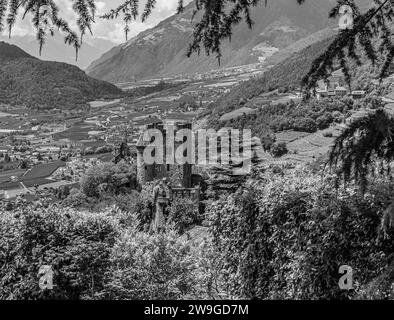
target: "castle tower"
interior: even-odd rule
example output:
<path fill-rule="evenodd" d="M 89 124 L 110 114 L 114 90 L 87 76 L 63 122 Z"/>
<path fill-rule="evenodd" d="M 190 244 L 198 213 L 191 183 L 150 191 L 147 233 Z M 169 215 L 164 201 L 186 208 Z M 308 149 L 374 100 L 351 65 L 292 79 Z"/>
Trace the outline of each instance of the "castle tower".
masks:
<path fill-rule="evenodd" d="M 136 149 L 137 147 L 137 164 L 136 162 L 137 168 L 137 180 L 140 185 L 142 185 L 146 183 L 146 175 L 145 164 L 143 156 L 145 148 L 144 144 L 139 141 L 137 144 Z"/>
<path fill-rule="evenodd" d="M 188 163 L 183 165 L 171 164 L 157 164 L 147 165 L 144 160 L 144 153 L 146 148 L 151 142 L 148 132 L 142 132 L 136 146 L 137 152 L 137 179 L 140 185 L 147 183 L 156 179 L 160 179 L 165 177 L 169 177 L 176 181 L 179 180 L 179 184 L 186 188 L 190 188 L 192 184 L 192 164 Z M 147 129 L 155 128 L 161 131 L 163 135 L 163 140 L 164 144 L 163 148 L 164 156 L 164 160 L 166 159 L 167 145 L 166 146 L 167 133 L 163 124 L 156 124 L 148 127 Z M 177 126 L 176 130 L 183 129 L 191 129 L 191 124 L 186 124 Z M 181 143 L 177 142 L 174 146 L 177 148 Z"/>

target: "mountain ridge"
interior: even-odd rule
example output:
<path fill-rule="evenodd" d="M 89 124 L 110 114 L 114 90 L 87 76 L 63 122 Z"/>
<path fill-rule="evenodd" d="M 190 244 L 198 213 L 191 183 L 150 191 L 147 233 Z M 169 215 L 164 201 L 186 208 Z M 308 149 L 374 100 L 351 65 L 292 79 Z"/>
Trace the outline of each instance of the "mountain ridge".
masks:
<path fill-rule="evenodd" d="M 109 83 L 89 77 L 84 71 L 75 66 L 60 62 L 43 61 L 30 55 L 18 47 L 5 42 L 0 41 L 0 104 L 19 105 L 24 105 L 31 108 L 43 109 L 66 108 L 75 108 L 79 106 L 84 106 L 89 101 L 99 98 L 118 96 L 122 94 L 121 90 L 115 86 Z"/>
<path fill-rule="evenodd" d="M 86 71 L 90 76 L 115 83 L 200 72 L 205 72 L 219 68 L 217 59 L 213 56 L 208 57 L 203 54 L 186 58 L 186 52 L 192 36 L 193 26 L 190 22 L 194 8 L 194 4 L 190 3 L 182 14 L 169 17 L 156 26 L 141 33 L 127 42 L 111 49 L 89 66 Z M 294 1 L 278 0 L 274 2 L 268 2 L 267 9 L 263 5 L 253 9 L 252 15 L 255 23 L 251 31 L 244 22 L 235 27 L 232 42 L 224 41 L 222 48 L 223 55 L 220 67 L 232 67 L 254 63 L 265 62 L 273 54 L 285 49 L 298 41 L 326 28 L 332 28 L 334 22 L 328 18 L 328 13 L 334 4 L 333 0 L 317 0 L 307 6 L 300 6 Z"/>
<path fill-rule="evenodd" d="M 44 61 L 52 61 L 63 62 L 68 64 L 75 65 L 82 69 L 86 69 L 90 63 L 96 59 L 116 45 L 115 43 L 105 39 L 88 37 L 85 39 L 83 44 L 78 53 L 78 59 L 76 59 L 74 48 L 64 43 L 63 37 L 56 32 L 55 35 L 48 38 L 42 51 L 40 57 L 39 52 L 39 45 L 36 39 L 33 35 L 17 36 L 13 36 L 10 38 L 7 36 L 0 36 L 0 40 L 17 46 L 32 56 Z"/>

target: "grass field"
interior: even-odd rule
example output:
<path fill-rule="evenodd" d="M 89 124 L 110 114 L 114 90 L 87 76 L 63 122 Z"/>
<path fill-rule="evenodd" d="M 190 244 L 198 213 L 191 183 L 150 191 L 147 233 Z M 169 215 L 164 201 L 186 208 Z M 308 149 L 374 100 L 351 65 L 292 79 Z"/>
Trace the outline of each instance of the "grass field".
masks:
<path fill-rule="evenodd" d="M 220 121 L 227 121 L 241 117 L 241 116 L 250 114 L 257 111 L 254 109 L 246 107 L 241 107 L 243 108 L 238 109 L 224 115 L 220 118 Z"/>
<path fill-rule="evenodd" d="M 0 172 L 0 184 L 6 182 L 10 181 L 11 177 L 14 176 L 19 177 L 23 175 L 26 171 L 27 170 L 12 170 L 10 171 Z"/>
<path fill-rule="evenodd" d="M 99 131 L 99 127 L 93 124 L 80 123 L 76 123 L 78 124 L 75 124 L 70 128 L 65 131 L 57 133 L 53 136 L 55 140 L 68 139 L 72 141 L 77 141 L 75 142 L 81 141 L 88 140 L 89 136 L 89 132 L 95 131 Z"/>
<path fill-rule="evenodd" d="M 294 141 L 298 139 L 304 138 L 304 137 L 309 135 L 309 133 L 303 132 L 299 132 L 291 130 L 290 131 L 286 131 L 280 132 L 276 134 L 276 138 L 279 143 L 283 142 L 287 144 Z"/>
<path fill-rule="evenodd" d="M 66 165 L 65 164 L 65 163 L 61 161 L 56 161 L 58 162 L 55 162 L 39 165 L 26 172 L 26 174 L 20 179 L 23 181 L 27 181 L 35 179 L 46 178 L 50 176 L 59 168 Z"/>

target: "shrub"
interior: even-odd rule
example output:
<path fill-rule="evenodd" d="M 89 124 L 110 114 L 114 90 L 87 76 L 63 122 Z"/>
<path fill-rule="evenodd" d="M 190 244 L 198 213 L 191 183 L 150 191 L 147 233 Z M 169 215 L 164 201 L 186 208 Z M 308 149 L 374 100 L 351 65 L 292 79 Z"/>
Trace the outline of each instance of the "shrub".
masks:
<path fill-rule="evenodd" d="M 284 143 L 276 143 L 272 146 L 271 151 L 272 155 L 275 157 L 281 157 L 287 154 L 288 152 L 287 145 Z"/>
<path fill-rule="evenodd" d="M 84 193 L 77 189 L 72 189 L 69 196 L 63 201 L 63 205 L 67 207 L 72 207 L 74 208 L 81 207 L 88 204 L 88 198 Z"/>
<path fill-rule="evenodd" d="M 195 201 L 188 198 L 175 198 L 170 205 L 168 209 L 168 221 L 174 224 L 177 231 L 182 234 L 189 228 L 195 224 L 200 221 L 198 206 Z"/>
<path fill-rule="evenodd" d="M 132 189 L 136 189 L 137 186 L 136 173 L 133 167 L 121 161 L 119 164 L 106 163 L 92 167 L 87 172 L 81 179 L 81 191 L 88 197 L 92 197 L 99 198 L 107 194 L 115 195 L 123 193 L 126 193 Z"/>
<path fill-rule="evenodd" d="M 313 119 L 309 118 L 301 118 L 294 122 L 294 130 L 296 131 L 300 131 L 305 132 L 312 133 L 317 131 L 317 125 L 315 121 Z"/>
<path fill-rule="evenodd" d="M 39 204 L 32 207 L 26 206 L 13 212 L 0 214 L 0 299 L 19 299 L 23 300 L 48 299 L 180 299 L 188 298 L 195 299 L 216 298 L 221 289 L 219 266 L 217 255 L 210 241 L 205 239 L 198 245 L 179 236 L 177 232 L 168 227 L 165 233 L 155 234 L 140 231 L 138 217 L 133 214 L 128 214 L 115 208 L 107 209 L 101 213 L 87 213 L 55 206 L 44 208 Z M 51 266 L 53 273 L 54 290 L 40 290 L 38 272 L 43 265 Z M 127 217 L 127 225 L 122 223 Z"/>
<path fill-rule="evenodd" d="M 97 214 L 80 213 L 73 210 L 55 207 L 43 208 L 25 207 L 14 212 L 1 215 L 0 220 L 0 299 L 81 299 L 86 298 L 95 299 L 98 292 L 102 290 L 103 279 L 109 265 L 111 250 L 118 232 L 118 226 L 116 221 L 103 214 Z M 38 272 L 43 265 L 50 265 L 54 273 L 54 290 L 40 291 Z"/>
<path fill-rule="evenodd" d="M 379 229 L 383 210 L 390 199 L 389 188 L 379 185 L 364 198 L 354 189 L 349 188 L 336 191 L 335 181 L 328 176 L 322 181 L 320 176 L 310 176 L 309 172 L 296 172 L 293 176 L 263 175 L 234 194 L 213 203 L 208 210 L 208 214 L 214 237 L 214 244 L 223 264 L 225 286 L 233 296 L 246 299 L 345 299 L 358 295 L 361 287 L 369 283 L 385 270 L 392 254 L 394 241 L 380 238 Z M 353 268 L 355 277 L 355 289 L 350 292 L 341 291 L 338 285 L 340 276 L 338 268 L 342 265 L 348 265 Z"/>
<path fill-rule="evenodd" d="M 325 114 L 321 116 L 316 119 L 316 123 L 319 129 L 319 130 L 323 130 L 329 127 L 333 121 L 333 118 L 331 114 L 329 113 L 325 113 Z"/>
<path fill-rule="evenodd" d="M 187 243 L 180 240 L 175 232 L 170 232 L 159 234 L 150 234 L 138 231 L 137 229 L 131 229 L 120 237 L 113 249 L 111 260 L 113 268 L 107 273 L 108 275 L 103 293 L 105 299 L 129 299 L 133 300 L 148 299 L 158 299 L 162 300 L 175 299 L 180 299 L 185 295 L 191 293 L 195 284 L 194 271 L 194 266 L 195 260 Z"/>

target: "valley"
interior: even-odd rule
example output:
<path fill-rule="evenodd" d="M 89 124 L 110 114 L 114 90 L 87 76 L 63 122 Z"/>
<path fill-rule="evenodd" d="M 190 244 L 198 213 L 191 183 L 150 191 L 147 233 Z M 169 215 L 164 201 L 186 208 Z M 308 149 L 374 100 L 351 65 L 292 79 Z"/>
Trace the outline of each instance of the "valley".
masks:
<path fill-rule="evenodd" d="M 134 316 L 151 314 L 158 299 L 169 304 L 153 313 L 177 316 L 188 312 L 168 312 L 174 300 L 209 302 L 193 305 L 188 315 L 234 315 L 249 315 L 256 301 L 384 300 L 393 299 L 394 213 L 394 101 L 393 0 L 269 0 L 243 1 L 233 0 L 93 1 L 22 1 L 0 0 L 0 300 L 140 301 L 146 308 L 135 308 Z M 12 31 L 17 35 L 11 40 L 5 37 Z M 34 50 L 43 45 L 41 56 Z M 76 51 L 81 59 L 74 61 Z"/>
<path fill-rule="evenodd" d="M 34 180 L 37 188 L 59 182 L 69 186 L 78 183 L 84 171 L 97 162 L 111 162 L 118 152 L 119 146 L 125 141 L 134 153 L 141 130 L 150 124 L 164 120 L 171 120 L 179 122 L 192 122 L 195 129 L 207 126 L 216 117 L 211 106 L 217 106 L 217 101 L 237 87 L 255 81 L 258 75 L 268 70 L 260 69 L 255 64 L 233 68 L 224 68 L 212 72 L 182 77 L 155 79 L 117 84 L 124 91 L 125 97 L 121 98 L 91 101 L 88 108 L 69 110 L 54 109 L 40 112 L 26 108 L 4 106 L 0 108 L 0 154 L 2 181 L 0 188 L 9 197 L 32 190 L 27 188 L 18 189 L 18 184 L 12 184 L 15 175 L 23 175 L 22 165 L 27 172 L 43 164 L 58 162 L 65 166 L 72 164 L 74 169 L 60 179 L 51 175 Z M 311 163 L 326 155 L 335 138 L 341 133 L 347 122 L 367 113 L 367 109 L 354 109 L 342 121 L 329 123 L 326 128 L 311 133 L 300 130 L 279 130 L 272 136 L 273 131 L 265 131 L 273 137 L 275 144 L 285 144 L 288 151 L 284 156 L 276 157 L 269 153 L 264 153 L 263 159 L 266 166 L 290 163 Z M 220 114 L 219 122 L 237 128 L 239 121 L 245 117 L 252 117 L 264 113 L 265 106 L 279 106 L 291 103 L 295 109 L 301 102 L 300 87 L 294 86 L 294 90 L 276 90 L 241 101 L 238 108 L 234 106 L 232 111 Z M 264 135 L 257 134 L 256 128 L 251 127 L 259 139 L 264 140 Z"/>

